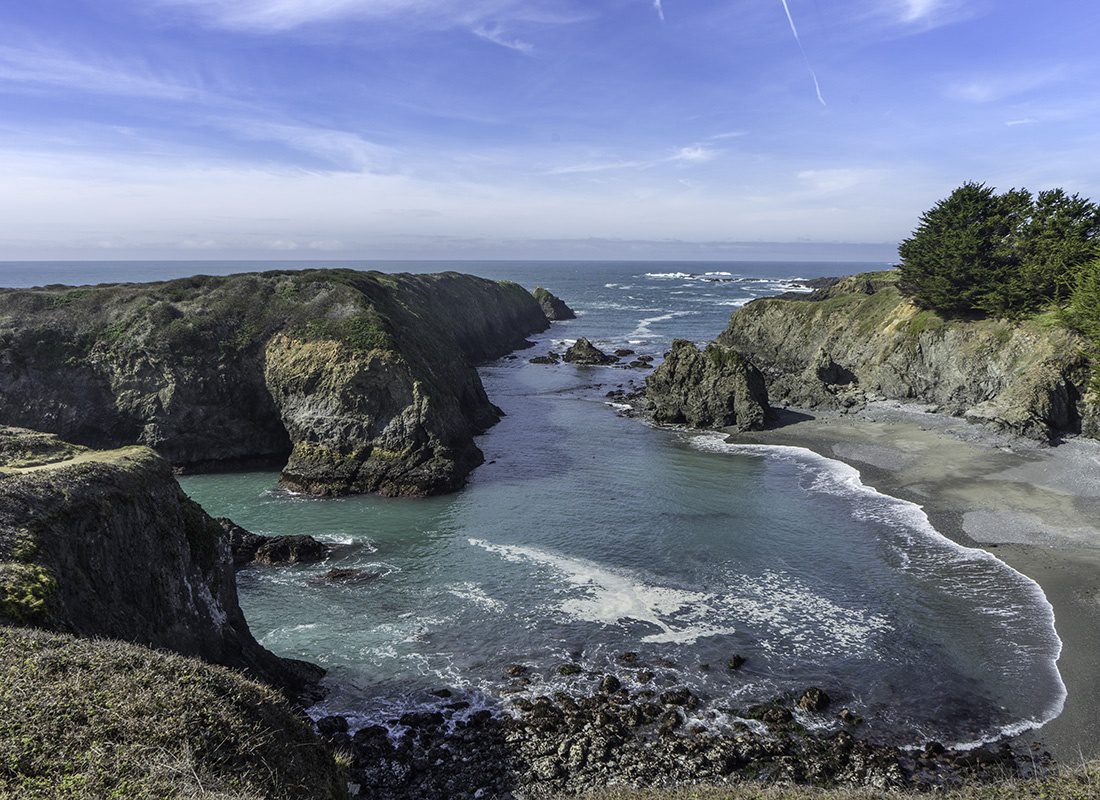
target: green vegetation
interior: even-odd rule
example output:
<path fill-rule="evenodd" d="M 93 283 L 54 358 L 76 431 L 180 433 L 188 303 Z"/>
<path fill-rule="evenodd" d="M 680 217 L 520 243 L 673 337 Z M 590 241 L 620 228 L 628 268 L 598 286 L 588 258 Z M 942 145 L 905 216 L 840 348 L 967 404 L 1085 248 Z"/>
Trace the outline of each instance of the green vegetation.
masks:
<path fill-rule="evenodd" d="M 1074 289 L 1081 271 L 1100 254 L 1100 206 L 1059 189 L 1041 192 L 1036 196 L 1021 188 L 999 194 L 991 187 L 973 182 L 964 184 L 923 214 L 916 231 L 899 247 L 901 287 L 918 306 L 952 316 L 984 315 L 1008 318 L 1031 316 L 1051 303 L 1063 303 Z"/>
<path fill-rule="evenodd" d="M 699 786 L 669 789 L 636 790 L 624 788 L 612 788 L 583 795 L 583 800 L 910 800 L 915 797 L 925 796 L 933 800 L 1086 800 L 1100 796 L 1100 765 L 1093 763 L 1073 769 L 1065 768 L 1040 778 L 1024 780 L 1006 778 L 1003 782 L 977 784 L 919 795 L 910 792 L 839 788 L 833 789 L 771 785 L 749 782 L 734 786 L 713 787 Z"/>
<path fill-rule="evenodd" d="M 90 640 L 39 631 L 0 627 L 0 797 L 49 800 L 93 798 L 136 800 L 337 800 L 347 797 L 344 769 L 316 738 L 308 725 L 278 693 L 225 668 L 120 642 Z"/>

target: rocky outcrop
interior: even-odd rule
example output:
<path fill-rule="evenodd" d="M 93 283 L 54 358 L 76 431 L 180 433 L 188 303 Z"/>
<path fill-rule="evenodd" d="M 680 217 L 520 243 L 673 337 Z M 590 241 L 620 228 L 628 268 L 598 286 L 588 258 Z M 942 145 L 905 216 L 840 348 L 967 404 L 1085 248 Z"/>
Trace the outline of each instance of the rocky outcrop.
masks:
<path fill-rule="evenodd" d="M 569 320 L 577 318 L 575 312 L 563 301 L 545 288 L 538 287 L 533 290 L 532 294 L 538 302 L 548 320 L 553 321 Z"/>
<path fill-rule="evenodd" d="M 735 427 L 740 430 L 758 430 L 765 426 L 768 410 L 768 397 L 762 375 L 752 364 L 732 349 L 711 343 L 702 352 L 690 341 L 676 340 L 663 363 L 646 380 L 645 407 L 658 422 L 705 428 Z"/>
<path fill-rule="evenodd" d="M 229 542 L 221 526 L 185 495 L 173 477 L 169 464 L 148 448 L 136 446 L 112 451 L 90 451 L 32 432 L 9 429 L 0 431 L 0 452 L 31 452 L 31 458 L 8 457 L 0 466 L 0 624 L 34 626 L 89 637 L 116 639 L 168 650 L 238 669 L 295 695 L 315 684 L 324 672 L 313 665 L 281 659 L 260 646 L 249 631 L 238 602 Z"/>
<path fill-rule="evenodd" d="M 285 464 L 283 478 L 288 488 L 318 494 L 373 492 L 389 495 L 424 495 L 456 490 L 483 458 L 472 438 L 499 420 L 500 412 L 488 399 L 474 366 L 525 344 L 525 337 L 550 325 L 534 297 L 519 285 L 456 274 L 396 275 L 346 270 L 309 270 L 191 278 L 160 283 L 0 290 L 0 422 L 55 433 L 69 441 L 100 448 L 132 444 L 149 445 L 175 465 L 189 470 L 256 462 Z"/>
<path fill-rule="evenodd" d="M 931 404 L 948 413 L 987 423 L 1022 436 L 1044 439 L 1069 431 L 1096 429 L 1094 407 L 1083 400 L 1088 382 L 1089 367 L 1084 339 L 1048 320 L 949 320 L 915 306 L 896 289 L 896 272 L 857 275 L 816 291 L 810 299 L 766 299 L 754 301 L 733 315 L 718 343 L 741 353 L 762 371 L 772 405 L 841 410 L 860 407 L 871 399 L 887 398 Z"/>
<path fill-rule="evenodd" d="M 216 518 L 228 538 L 234 567 L 242 567 L 250 564 L 281 565 L 303 563 L 315 563 L 325 559 L 330 551 L 328 546 L 308 535 L 268 536 L 252 533 L 227 518 Z"/>
<path fill-rule="evenodd" d="M 562 360 L 566 362 L 584 366 L 603 365 L 615 363 L 619 359 L 603 352 L 593 345 L 587 338 L 581 337 L 566 350 Z"/>

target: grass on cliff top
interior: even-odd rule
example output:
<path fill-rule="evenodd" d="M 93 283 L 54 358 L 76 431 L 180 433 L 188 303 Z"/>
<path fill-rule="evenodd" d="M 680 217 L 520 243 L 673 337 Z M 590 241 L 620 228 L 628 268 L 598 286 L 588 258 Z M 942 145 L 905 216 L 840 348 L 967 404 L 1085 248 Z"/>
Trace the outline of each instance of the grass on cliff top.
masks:
<path fill-rule="evenodd" d="M 884 791 L 872 789 L 819 789 L 810 787 L 768 786 L 751 782 L 741 785 L 718 787 L 706 786 L 643 790 L 611 788 L 582 795 L 583 800 L 923 800 L 1059 800 L 1097 800 L 1100 796 L 1100 763 L 1092 762 L 1076 768 L 1064 768 L 1042 778 L 970 785 L 952 789 L 923 792 Z"/>
<path fill-rule="evenodd" d="M 330 800 L 347 797 L 343 771 L 305 723 L 276 692 L 222 667 L 121 642 L 88 640 L 34 630 L 0 627 L 0 798 L 43 800 L 89 798 L 145 800 Z"/>

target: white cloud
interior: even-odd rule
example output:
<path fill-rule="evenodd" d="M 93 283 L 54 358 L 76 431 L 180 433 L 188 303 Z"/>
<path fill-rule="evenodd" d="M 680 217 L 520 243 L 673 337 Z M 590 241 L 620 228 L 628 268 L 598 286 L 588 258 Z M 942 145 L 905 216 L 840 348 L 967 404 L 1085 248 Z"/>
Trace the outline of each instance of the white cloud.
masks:
<path fill-rule="evenodd" d="M 1009 127 L 1014 127 L 1035 124 L 1039 121 L 1037 119 L 1028 117 L 1028 118 L 1015 119 L 1006 121 L 1004 124 Z"/>
<path fill-rule="evenodd" d="M 471 32 L 480 38 L 503 47 L 529 55 L 533 53 L 534 47 L 531 43 L 518 39 L 510 38 L 504 34 L 500 25 L 492 26 L 478 26 L 473 28 Z"/>
<path fill-rule="evenodd" d="M 901 0 L 901 18 L 903 22 L 912 23 L 927 19 L 939 11 L 943 9 L 944 4 L 943 0 Z"/>
<path fill-rule="evenodd" d="M 693 163 L 704 163 L 714 159 L 716 152 L 699 144 L 680 148 L 670 159 L 672 161 L 677 161 Z"/>

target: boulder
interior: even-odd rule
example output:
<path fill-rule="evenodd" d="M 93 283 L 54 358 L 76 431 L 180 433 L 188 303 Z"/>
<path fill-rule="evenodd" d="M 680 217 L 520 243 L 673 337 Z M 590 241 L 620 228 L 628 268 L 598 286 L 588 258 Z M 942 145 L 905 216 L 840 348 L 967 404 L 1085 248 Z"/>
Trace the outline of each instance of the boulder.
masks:
<path fill-rule="evenodd" d="M 330 547 L 307 535 L 298 535 L 277 537 L 260 535 L 248 531 L 227 518 L 218 518 L 217 521 L 228 537 L 235 567 L 241 567 L 254 563 L 269 565 L 277 565 L 303 563 L 315 563 L 327 557 L 330 551 Z"/>
<path fill-rule="evenodd" d="M 565 362 L 581 365 L 605 365 L 615 363 L 618 359 L 605 353 L 594 346 L 587 338 L 582 337 L 566 350 L 563 358 Z"/>

